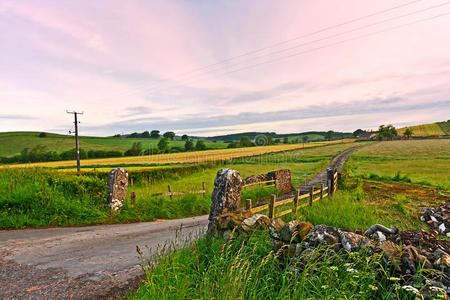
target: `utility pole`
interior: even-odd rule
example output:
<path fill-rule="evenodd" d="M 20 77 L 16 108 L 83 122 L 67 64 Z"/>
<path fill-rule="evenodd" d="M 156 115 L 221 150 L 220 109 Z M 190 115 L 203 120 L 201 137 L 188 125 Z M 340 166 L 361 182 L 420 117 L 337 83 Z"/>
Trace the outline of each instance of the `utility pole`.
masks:
<path fill-rule="evenodd" d="M 77 172 L 80 172 L 80 161 L 79 148 L 79 144 L 78 127 L 78 120 L 77 116 L 79 115 L 83 115 L 83 112 L 79 113 L 81 112 L 71 111 L 73 112 L 65 111 L 69 114 L 73 114 L 74 115 L 75 133 L 76 152 L 77 166 Z"/>

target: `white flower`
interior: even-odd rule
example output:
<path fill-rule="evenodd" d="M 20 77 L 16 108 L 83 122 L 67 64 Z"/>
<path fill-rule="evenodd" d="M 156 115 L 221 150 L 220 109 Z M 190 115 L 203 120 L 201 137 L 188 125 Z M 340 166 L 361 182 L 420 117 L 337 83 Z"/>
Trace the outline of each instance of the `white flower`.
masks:
<path fill-rule="evenodd" d="M 422 296 L 418 289 L 414 287 L 409 285 L 404 285 L 406 286 L 402 286 L 403 289 L 409 292 L 411 292 L 418 296 L 422 297 Z"/>
<path fill-rule="evenodd" d="M 353 266 L 353 264 L 351 263 L 345 263 L 344 266 L 347 267 Z"/>
<path fill-rule="evenodd" d="M 347 268 L 347 272 L 353 273 L 357 273 L 359 272 L 355 269 L 351 268 Z"/>

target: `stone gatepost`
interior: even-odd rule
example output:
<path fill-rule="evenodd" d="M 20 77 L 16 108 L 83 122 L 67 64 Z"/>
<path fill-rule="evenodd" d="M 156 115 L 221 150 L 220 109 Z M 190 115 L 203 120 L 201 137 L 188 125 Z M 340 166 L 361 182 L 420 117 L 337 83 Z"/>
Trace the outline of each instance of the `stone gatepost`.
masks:
<path fill-rule="evenodd" d="M 286 169 L 283 170 L 280 170 L 274 171 L 267 173 L 268 178 L 269 178 L 276 181 L 276 185 L 277 189 L 283 192 L 283 195 L 292 191 L 292 187 L 291 174 L 290 170 Z"/>
<path fill-rule="evenodd" d="M 223 169 L 219 170 L 216 176 L 214 184 L 215 186 L 211 197 L 212 203 L 210 209 L 208 228 L 208 234 L 213 235 L 215 231 L 215 225 L 214 218 L 228 212 L 238 211 L 241 200 L 241 193 L 243 182 L 241 175 L 237 170 L 226 168 Z"/>
<path fill-rule="evenodd" d="M 127 193 L 128 181 L 128 172 L 123 168 L 116 168 L 111 170 L 108 176 L 108 181 L 107 185 L 108 189 L 108 204 L 113 211 L 117 211 L 123 206 L 123 202 L 125 201 Z"/>

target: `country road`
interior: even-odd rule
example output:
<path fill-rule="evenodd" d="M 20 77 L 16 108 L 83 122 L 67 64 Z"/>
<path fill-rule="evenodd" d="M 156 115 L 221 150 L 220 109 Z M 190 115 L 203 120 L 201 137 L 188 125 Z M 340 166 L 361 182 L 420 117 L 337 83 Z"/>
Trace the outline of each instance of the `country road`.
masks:
<path fill-rule="evenodd" d="M 149 256 L 150 252 L 147 247 L 152 248 L 175 240 L 176 232 L 182 226 L 178 236 L 182 239 L 197 234 L 203 231 L 207 224 L 208 215 L 160 222 L 145 222 L 141 223 L 59 228 L 0 231 L 0 299 L 38 299 L 97 298 L 111 296 L 126 292 L 129 288 L 137 285 L 141 279 L 143 274 L 140 265 L 140 260 L 136 250 L 136 244 L 144 251 L 144 257 Z"/>
<path fill-rule="evenodd" d="M 137 286 L 142 279 L 144 274 L 140 266 L 141 262 L 136 250 L 136 246 L 143 250 L 144 258 L 154 254 L 156 247 L 175 240 L 176 236 L 182 240 L 199 234 L 205 230 L 208 222 L 208 215 L 158 222 L 150 222 L 79 227 L 70 227 L 39 229 L 11 230 L 0 230 L 0 299 L 38 299 L 97 298 L 112 297 L 123 294 Z M 340 169 L 350 155 L 357 147 L 341 152 L 333 158 L 328 167 Z M 320 172 L 300 189 L 310 184 L 323 183 L 326 178 L 326 169 Z"/>

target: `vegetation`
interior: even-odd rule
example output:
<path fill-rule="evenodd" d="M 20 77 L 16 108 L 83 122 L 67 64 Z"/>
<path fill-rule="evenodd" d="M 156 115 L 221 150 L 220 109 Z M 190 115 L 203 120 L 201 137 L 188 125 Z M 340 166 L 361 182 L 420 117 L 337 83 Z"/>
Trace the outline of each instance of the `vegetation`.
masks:
<path fill-rule="evenodd" d="M 413 132 L 413 136 L 435 136 L 448 135 L 450 132 L 450 121 L 445 121 L 447 122 L 443 122 L 427 124 L 411 126 L 398 129 L 399 136 L 400 135 L 405 135 L 404 132 L 408 127 Z"/>
<path fill-rule="evenodd" d="M 393 267 L 382 263 L 380 255 L 363 249 L 356 253 L 348 254 L 341 252 L 335 255 L 327 248 L 320 248 L 310 254 L 309 258 L 294 268 L 278 260 L 278 253 L 273 252 L 273 243 L 266 231 L 256 231 L 248 237 L 239 237 L 225 241 L 220 238 L 207 239 L 203 238 L 183 244 L 165 245 L 156 257 L 145 263 L 146 279 L 138 291 L 129 296 L 132 299 L 287 299 L 414 299 L 415 295 L 403 289 L 397 283 L 400 278 L 393 277 Z M 395 222 L 390 215 L 381 213 L 377 206 L 366 203 L 368 196 L 362 188 L 360 181 L 350 181 L 339 190 L 333 199 L 327 198 L 299 211 L 297 215 L 286 218 L 299 218 L 318 224 L 324 224 L 346 228 L 366 228 L 375 223 L 391 224 Z M 425 281 L 426 272 L 419 271 L 416 275 L 401 279 L 412 285 Z M 412 218 L 407 214 L 403 214 L 403 218 Z M 414 221 L 410 221 L 410 226 L 414 226 Z"/>
<path fill-rule="evenodd" d="M 393 125 L 380 125 L 378 130 L 377 135 L 378 140 L 391 140 L 395 137 L 398 136 L 398 133 L 396 129 Z"/>
<path fill-rule="evenodd" d="M 415 140 L 384 142 L 380 142 L 371 144 L 358 150 L 352 154 L 351 159 L 355 174 L 362 177 L 380 180 L 387 180 L 403 182 L 408 182 L 433 186 L 445 190 L 450 190 L 449 166 L 450 162 L 450 140 L 446 139 L 435 139 L 433 140 Z"/>

